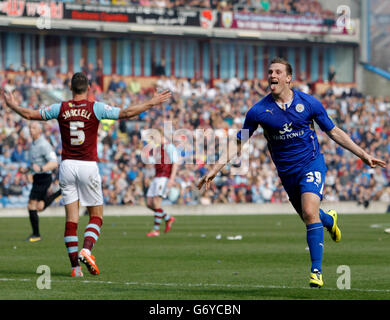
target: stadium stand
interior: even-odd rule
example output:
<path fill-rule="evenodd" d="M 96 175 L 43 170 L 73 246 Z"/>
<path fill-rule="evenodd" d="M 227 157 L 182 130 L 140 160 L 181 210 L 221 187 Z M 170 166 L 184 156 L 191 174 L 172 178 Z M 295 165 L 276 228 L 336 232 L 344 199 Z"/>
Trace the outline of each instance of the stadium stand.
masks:
<path fill-rule="evenodd" d="M 174 99 L 162 110 L 154 109 L 132 121 L 102 122 L 98 150 L 106 204 L 144 204 L 145 193 L 154 173 L 153 165 L 142 163 L 141 156 L 145 143 L 141 138 L 141 130 L 160 126 L 167 121 L 174 123 L 176 129 L 183 128 L 193 131 L 197 129 L 220 129 L 228 133 L 241 127 L 245 114 L 250 107 L 268 92 L 264 69 L 271 56 L 284 55 L 292 60 L 296 77 L 293 85 L 298 89 L 317 96 L 340 127 L 352 135 L 353 139 L 376 156 L 390 162 L 390 97 L 376 97 L 366 96 L 356 90 L 356 76 L 351 71 L 355 66 L 352 46 L 298 46 L 276 43 L 268 45 L 226 42 L 214 43 L 198 43 L 188 38 L 175 47 L 175 39 L 170 39 L 163 45 L 160 40 L 146 39 L 142 46 L 139 38 L 128 40 L 90 38 L 86 41 L 78 36 L 12 32 L 0 32 L 0 88 L 15 90 L 20 105 L 36 109 L 70 97 L 68 87 L 73 72 L 80 70 L 87 74 L 91 82 L 89 100 L 99 100 L 111 105 L 123 108 L 148 98 L 156 88 L 172 90 Z M 213 189 L 200 193 L 195 187 L 196 182 L 207 169 L 208 158 L 194 157 L 195 150 L 189 139 L 181 141 L 179 148 L 184 161 L 178 173 L 175 186 L 171 188 L 166 204 L 181 204 L 245 203 L 286 202 L 287 198 L 268 154 L 266 140 L 259 129 L 251 140 L 247 175 L 233 175 L 229 169 L 216 178 Z M 371 200 L 390 201 L 390 169 L 369 169 L 358 159 L 335 145 L 323 132 L 319 137 L 328 168 L 324 201 L 356 201 L 366 207 Z M 6 109 L 0 99 L 0 207 L 26 207 L 31 186 L 31 177 L 29 173 L 28 152 L 31 141 L 26 121 Z M 334 24 L 335 12 L 324 9 L 319 1 L 311 0 L 124 0 L 63 0 L 79 4 L 93 4 L 158 8 L 212 9 L 222 12 L 229 11 L 267 15 L 289 15 L 325 19 Z M 54 120 L 44 124 L 45 134 L 60 157 L 61 149 L 58 125 Z M 132 61 L 123 66 L 123 57 L 131 53 Z M 342 70 L 331 70 L 338 63 L 347 66 Z M 150 55 L 160 59 L 149 61 L 145 58 L 147 50 Z M 14 48 L 21 48 L 22 54 L 16 54 Z M 236 51 L 233 55 L 224 55 L 230 50 Z M 54 188 L 59 187 L 57 178 Z M 196 57 L 195 48 L 201 57 Z M 210 66 L 203 62 L 210 60 Z"/>
<path fill-rule="evenodd" d="M 227 131 L 239 128 L 249 107 L 267 93 L 267 88 L 258 81 L 233 79 L 216 82 L 214 88 L 201 79 L 191 79 L 162 76 L 154 79 L 154 86 L 142 87 L 135 76 L 128 84 L 115 75 L 105 91 L 94 80 L 89 99 L 96 99 L 121 108 L 145 99 L 153 93 L 154 88 L 167 88 L 174 93 L 172 101 L 163 110 L 155 109 L 142 115 L 133 121 L 123 121 L 116 123 L 102 122 L 98 150 L 106 205 L 127 204 L 144 204 L 145 193 L 154 173 L 153 165 L 142 163 L 141 156 L 145 143 L 141 139 L 141 130 L 161 126 L 164 121 L 172 121 L 177 128 L 185 128 L 191 130 L 212 128 Z M 179 170 L 175 184 L 171 189 L 165 204 L 259 203 L 288 201 L 269 156 L 263 134 L 259 129 L 251 140 L 249 156 L 250 166 L 246 175 L 233 175 L 228 169 L 216 178 L 214 188 L 205 192 L 200 192 L 193 186 L 207 168 L 207 159 L 194 158 L 194 145 L 184 139 L 178 147 L 184 161 Z M 390 158 L 390 97 L 367 97 L 350 88 L 339 87 L 335 81 L 328 89 L 317 96 L 340 127 L 350 133 L 355 141 L 374 155 L 388 162 Z M 318 137 L 325 153 L 328 170 L 324 201 L 355 201 L 367 207 L 371 200 L 390 201 L 390 169 L 368 169 L 359 159 L 338 147 L 322 132 Z M 0 206 L 9 208 L 26 206 L 31 183 L 27 153 L 31 142 L 26 121 L 6 109 L 1 100 L 0 119 L 0 177 Z M 37 108 L 47 103 L 46 92 L 58 91 L 60 96 L 65 96 L 71 74 L 63 75 L 58 74 L 48 81 L 44 70 L 23 70 L 18 72 L 0 71 L 0 87 L 9 90 L 15 90 L 20 105 Z M 62 152 L 57 122 L 51 121 L 44 124 L 45 134 L 55 147 L 58 155 Z M 314 85 L 304 85 L 297 88 L 313 94 Z"/>

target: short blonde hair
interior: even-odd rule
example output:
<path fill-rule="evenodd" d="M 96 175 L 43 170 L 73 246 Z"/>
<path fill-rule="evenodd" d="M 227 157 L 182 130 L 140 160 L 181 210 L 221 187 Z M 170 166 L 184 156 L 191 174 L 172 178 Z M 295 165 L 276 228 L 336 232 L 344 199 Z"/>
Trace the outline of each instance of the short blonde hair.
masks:
<path fill-rule="evenodd" d="M 291 77 L 293 73 L 293 69 L 290 63 L 285 59 L 281 57 L 276 57 L 272 59 L 270 65 L 277 63 L 285 65 L 286 69 L 287 75 L 291 75 Z"/>

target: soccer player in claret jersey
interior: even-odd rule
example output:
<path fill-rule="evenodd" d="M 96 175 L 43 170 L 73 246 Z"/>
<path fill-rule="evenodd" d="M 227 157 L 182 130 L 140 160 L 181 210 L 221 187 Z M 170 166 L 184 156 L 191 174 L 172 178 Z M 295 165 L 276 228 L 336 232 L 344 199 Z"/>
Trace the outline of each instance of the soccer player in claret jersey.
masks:
<path fill-rule="evenodd" d="M 44 120 L 57 119 L 60 128 L 62 147 L 62 156 L 59 173 L 60 186 L 65 207 L 66 217 L 64 240 L 72 267 L 72 277 L 78 277 L 83 276 L 79 262 L 84 263 L 91 274 L 98 275 L 99 271 L 95 258 L 90 252 L 99 237 L 103 221 L 103 198 L 100 175 L 97 164 L 97 142 L 99 123 L 101 119 L 121 119 L 133 117 L 169 99 L 171 95 L 168 90 L 155 95 L 149 100 L 141 104 L 122 109 L 110 106 L 100 102 L 86 100 L 89 87 L 88 80 L 84 73 L 74 73 L 71 82 L 72 100 L 54 104 L 39 110 L 34 110 L 18 106 L 12 94 L 3 92 L 3 97 L 8 107 L 23 117 L 30 120 Z M 77 230 L 79 219 L 79 204 L 88 208 L 89 222 L 85 229 L 83 247 L 78 254 L 78 241 Z"/>
<path fill-rule="evenodd" d="M 290 88 L 293 73 L 291 65 L 285 59 L 276 58 L 271 61 L 268 72 L 268 81 L 271 93 L 258 102 L 247 112 L 243 127 L 237 134 L 237 141 L 232 141 L 223 158 L 228 162 L 235 156 L 241 153 L 242 145 L 252 135 L 259 125 L 263 128 L 269 151 L 277 169 L 279 176 L 293 206 L 302 219 L 306 226 L 306 236 L 311 258 L 310 278 L 309 283 L 311 287 L 323 287 L 322 267 L 324 227 L 328 230 L 333 240 L 339 242 L 341 238 L 341 233 L 337 223 L 337 214 L 335 210 L 324 212 L 320 207 L 325 181 L 326 167 L 314 127 L 314 120 L 331 139 L 363 160 L 369 167 L 386 166 L 385 162 L 368 154 L 351 140 L 349 136 L 335 125 L 320 102 L 312 96 Z M 210 183 L 225 164 L 221 163 L 214 166 L 198 183 L 199 190 L 205 184 L 208 189 Z"/>
<path fill-rule="evenodd" d="M 147 207 L 154 211 L 154 225 L 152 230 L 146 234 L 149 237 L 155 237 L 160 235 L 160 225 L 163 220 L 165 221 L 165 227 L 164 231 L 165 233 L 169 232 L 175 220 L 175 218 L 167 213 L 162 209 L 162 202 L 163 198 L 166 198 L 168 190 L 174 183 L 178 167 L 178 158 L 177 151 L 174 145 L 168 142 L 161 129 L 158 139 L 160 141 L 155 141 L 156 145 L 155 152 L 156 150 L 155 159 L 155 176 L 150 185 L 147 192 Z"/>

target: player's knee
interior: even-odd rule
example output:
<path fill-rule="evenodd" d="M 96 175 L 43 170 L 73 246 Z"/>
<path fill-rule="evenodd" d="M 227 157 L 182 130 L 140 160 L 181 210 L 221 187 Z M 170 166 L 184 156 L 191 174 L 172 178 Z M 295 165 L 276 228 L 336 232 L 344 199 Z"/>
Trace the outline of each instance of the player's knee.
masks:
<path fill-rule="evenodd" d="M 37 210 L 37 206 L 35 201 L 33 202 L 29 201 L 27 206 L 28 210 Z"/>
<path fill-rule="evenodd" d="M 42 211 L 44 208 L 44 201 L 39 201 L 36 205 L 36 210 L 38 211 Z"/>
<path fill-rule="evenodd" d="M 152 202 L 154 207 L 156 208 L 160 208 L 161 207 L 162 199 L 161 197 L 154 197 Z"/>
<path fill-rule="evenodd" d="M 151 203 L 149 202 L 146 204 L 147 208 L 148 208 L 152 210 L 154 210 L 154 205 Z"/>
<path fill-rule="evenodd" d="M 317 212 L 306 210 L 304 210 L 302 215 L 303 221 L 304 219 L 305 224 L 309 224 L 318 222 L 320 221 L 319 217 L 319 213 Z"/>

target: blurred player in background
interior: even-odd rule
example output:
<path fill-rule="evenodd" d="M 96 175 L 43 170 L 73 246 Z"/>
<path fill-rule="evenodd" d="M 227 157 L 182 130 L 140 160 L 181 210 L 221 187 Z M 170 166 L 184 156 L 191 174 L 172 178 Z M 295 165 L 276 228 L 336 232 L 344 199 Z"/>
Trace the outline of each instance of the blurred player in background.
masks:
<path fill-rule="evenodd" d="M 121 119 L 133 117 L 169 99 L 171 94 L 167 91 L 157 94 L 151 99 L 141 104 L 122 109 L 110 106 L 100 102 L 86 100 L 89 88 L 88 79 L 85 74 L 78 72 L 73 75 L 71 82 L 72 100 L 59 103 L 37 110 L 20 107 L 16 104 L 12 93 L 3 92 L 4 99 L 8 107 L 26 119 L 33 120 L 44 120 L 57 119 L 60 127 L 62 147 L 62 157 L 59 174 L 60 185 L 65 206 L 66 219 L 64 239 L 72 268 L 72 277 L 83 277 L 79 261 L 83 262 L 87 266 L 89 273 L 96 275 L 100 273 L 91 251 L 94 245 L 99 238 L 103 221 L 103 198 L 101 180 L 97 163 L 97 141 L 99 124 L 101 119 Z M 79 220 L 79 205 L 87 207 L 89 214 L 89 222 L 85 229 L 83 248 L 78 254 L 78 245 L 77 228 Z"/>
<path fill-rule="evenodd" d="M 160 225 L 163 220 L 165 221 L 165 233 L 169 232 L 175 219 L 173 216 L 171 216 L 162 209 L 162 200 L 167 197 L 168 189 L 174 185 L 176 175 L 178 167 L 178 158 L 177 151 L 174 145 L 168 141 L 161 129 L 161 131 L 157 138 L 160 141 L 155 141 L 156 145 L 154 149 L 156 151 L 155 158 L 155 176 L 150 185 L 147 192 L 147 207 L 154 211 L 154 225 L 152 230 L 146 235 L 149 237 L 155 237 L 160 235 Z"/>
<path fill-rule="evenodd" d="M 48 191 L 52 182 L 52 171 L 58 167 L 57 156 L 51 144 L 47 141 L 42 133 L 42 127 L 40 123 L 34 121 L 29 126 L 32 143 L 29 151 L 30 157 L 30 164 L 33 175 L 33 183 L 28 202 L 28 207 L 29 217 L 32 228 L 32 234 L 25 240 L 31 242 L 36 242 L 41 240 L 41 237 L 39 229 L 39 221 L 38 212 L 42 211 L 54 201 L 61 194 L 60 190 L 48 196 Z"/>
<path fill-rule="evenodd" d="M 291 65 L 285 60 L 281 58 L 276 58 L 271 61 L 268 72 L 268 82 L 271 93 L 254 105 L 247 113 L 242 130 L 237 135 L 237 140 L 230 144 L 223 158 L 228 162 L 235 156 L 241 153 L 242 144 L 246 142 L 260 125 L 264 130 L 264 135 L 267 139 L 269 151 L 278 171 L 279 176 L 292 204 L 306 226 L 307 241 L 312 264 L 309 283 L 311 287 L 323 287 L 322 270 L 323 244 L 324 237 L 323 228 L 327 228 L 333 240 L 337 242 L 341 240 L 341 232 L 337 225 L 337 214 L 335 210 L 331 210 L 327 213 L 320 209 L 320 203 L 322 199 L 325 180 L 326 167 L 314 127 L 314 121 L 334 141 L 360 158 L 364 163 L 373 168 L 377 166 L 385 167 L 385 162 L 370 155 L 352 141 L 346 133 L 334 125 L 333 121 L 329 118 L 325 109 L 319 101 L 310 95 L 290 88 L 293 71 Z M 226 163 L 218 163 L 210 170 L 208 174 L 201 178 L 198 184 L 199 190 L 205 184 L 207 189 L 214 178 Z"/>

